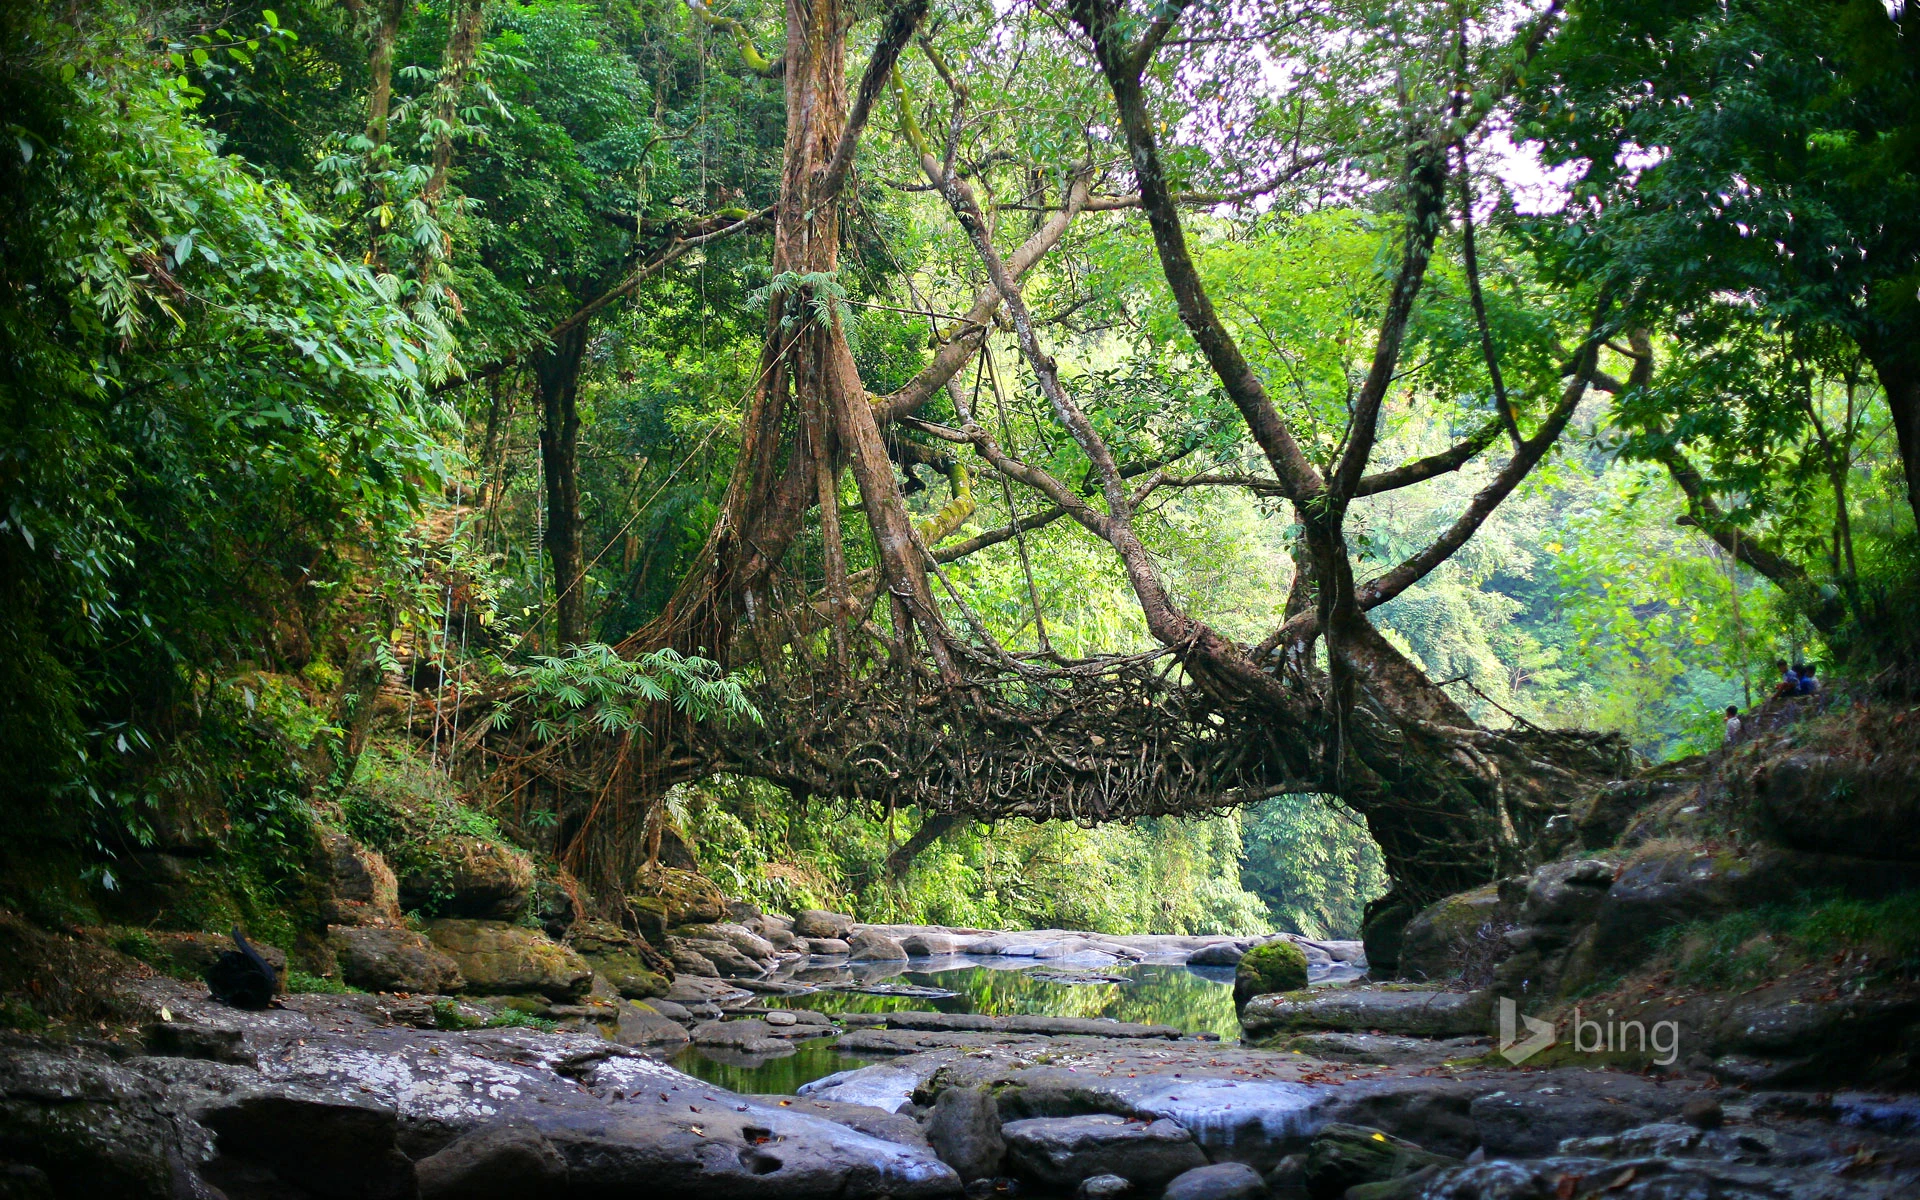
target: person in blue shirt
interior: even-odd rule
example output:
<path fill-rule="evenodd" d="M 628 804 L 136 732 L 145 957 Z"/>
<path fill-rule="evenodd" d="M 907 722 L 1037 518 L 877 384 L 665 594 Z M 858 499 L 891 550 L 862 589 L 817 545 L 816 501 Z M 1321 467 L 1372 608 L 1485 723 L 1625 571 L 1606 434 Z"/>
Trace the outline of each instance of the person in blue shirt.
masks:
<path fill-rule="evenodd" d="M 1816 677 L 1816 669 L 1810 665 L 1801 665 L 1796 668 L 1797 681 L 1796 692 L 1803 695 L 1818 693 L 1820 685 Z"/>

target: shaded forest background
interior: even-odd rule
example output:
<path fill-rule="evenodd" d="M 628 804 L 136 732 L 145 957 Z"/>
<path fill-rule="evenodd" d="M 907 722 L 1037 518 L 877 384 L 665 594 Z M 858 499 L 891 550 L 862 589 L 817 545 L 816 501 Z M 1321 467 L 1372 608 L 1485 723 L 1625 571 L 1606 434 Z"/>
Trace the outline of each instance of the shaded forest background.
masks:
<path fill-rule="evenodd" d="M 746 721 L 738 680 L 665 660 L 623 677 L 605 653 L 661 612 L 707 538 L 726 488 L 778 278 L 754 217 L 778 192 L 784 119 L 775 6 L 379 0 L 144 5 L 25 6 L 6 15 L 4 353 L 0 459 L 0 750 L 14 767 L 11 826 L 30 905 L 60 906 L 62 870 L 111 895 L 179 821 L 180 797 L 221 795 L 239 890 L 274 894 L 273 856 L 371 795 L 457 793 L 494 832 L 551 852 L 558 814 L 496 794 L 472 699 L 518 691 L 537 729 L 632 719 L 636 694 Z M 1839 310 L 1893 296 L 1884 326 L 1913 319 L 1915 151 L 1911 25 L 1875 4 L 1752 4 L 1575 6 L 1482 162 L 1480 247 L 1488 323 L 1515 380 L 1553 380 L 1593 257 L 1655 282 L 1638 301 L 1651 377 L 1634 383 L 1624 337 L 1603 356 L 1615 384 L 1586 402 L 1555 449 L 1461 551 L 1372 615 L 1394 644 L 1482 723 L 1621 730 L 1648 762 L 1716 748 L 1725 708 L 1764 700 L 1782 657 L 1866 684 L 1908 668 L 1893 633 L 1912 615 L 1913 512 L 1885 378 Z M 1347 937 L 1388 881 L 1364 824 L 1330 797 L 1287 794 L 1214 817 L 1111 825 L 961 824 L 901 862 L 918 815 L 796 796 L 758 780 L 719 775 L 666 796 L 673 826 L 728 893 L 774 905 L 853 905 L 865 919 L 1166 932 L 1290 930 Z M 1193 246 L 1219 307 L 1271 389 L 1305 411 L 1337 410 L 1350 394 L 1391 281 L 1399 217 L 1361 167 L 1194 215 Z M 1192 354 L 1137 214 L 1088 215 L 1028 283 L 1028 296 L 1113 443 L 1193 477 L 1248 472 L 1246 436 Z M 870 390 L 904 385 L 949 332 L 979 273 L 885 113 L 864 146 L 833 295 Z M 1254 488 L 1164 487 L 1137 521 L 1179 602 L 1231 637 L 1255 643 L 1283 619 L 1301 533 L 1282 502 Z M 1042 199 L 1098 100 L 1043 6 L 959 6 L 935 14 L 930 35 L 989 109 L 967 153 L 1025 155 Z M 951 583 L 1007 647 L 1083 654 L 1153 647 L 1118 562 L 1061 520 L 948 564 Z M 1382 463 L 1434 455 L 1487 423 L 1492 401 L 1455 229 L 1446 231 L 1383 423 Z M 1206 62 L 1221 82 L 1216 109 L 1196 102 L 1181 168 L 1206 177 L 1234 167 L 1240 129 L 1284 130 L 1289 98 L 1253 34 Z M 903 433 L 894 453 L 916 519 L 966 510 L 954 542 L 1032 515 L 1035 504 Z M 1473 464 L 1355 510 L 1356 561 L 1384 570 L 1453 521 L 1492 472 Z M 994 378 L 963 374 L 1010 444 L 1076 480 L 1087 471 L 1001 330 Z M 1706 80 L 1721 120 L 1631 103 L 1636 86 L 1665 97 Z M 1871 278 L 1806 284 L 1807 236 Z M 1336 18 L 1384 39 L 1418 18 L 1353 4 Z M 849 570 L 875 565 L 857 498 L 844 493 Z M 1037 220 L 1031 194 L 993 197 L 1006 230 Z M 1764 571 L 1728 552 L 1745 538 L 1793 569 Z M 1582 46 L 1630 45 L 1603 79 Z M 1659 154 L 1597 156 L 1591 140 L 1656 145 Z M 925 90 L 945 66 L 916 54 L 905 70 Z M 816 577 L 824 567 L 814 530 L 797 551 Z"/>

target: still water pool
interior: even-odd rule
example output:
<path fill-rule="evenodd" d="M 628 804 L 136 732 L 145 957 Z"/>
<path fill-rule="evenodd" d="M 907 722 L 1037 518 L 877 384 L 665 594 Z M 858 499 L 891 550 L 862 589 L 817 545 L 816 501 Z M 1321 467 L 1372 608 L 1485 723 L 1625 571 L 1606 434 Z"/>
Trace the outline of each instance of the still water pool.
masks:
<path fill-rule="evenodd" d="M 796 971 L 789 981 L 822 989 L 798 995 L 764 997 L 765 1005 L 835 1012 L 936 1011 L 1000 1016 L 1021 1015 L 1096 1018 L 1172 1026 L 1193 1034 L 1210 1033 L 1229 1041 L 1239 1038 L 1239 1028 L 1232 1001 L 1233 968 L 1198 968 L 1177 964 L 1132 964 L 1085 972 L 1036 968 L 1030 960 L 988 962 L 957 957 L 893 966 L 881 972 L 841 965 Z M 811 1080 L 877 1060 L 838 1053 L 832 1037 L 799 1043 L 792 1054 L 770 1059 L 713 1048 L 690 1047 L 675 1058 L 674 1067 L 737 1092 L 790 1094 Z M 885 995 L 850 989 L 862 987 L 922 993 Z"/>

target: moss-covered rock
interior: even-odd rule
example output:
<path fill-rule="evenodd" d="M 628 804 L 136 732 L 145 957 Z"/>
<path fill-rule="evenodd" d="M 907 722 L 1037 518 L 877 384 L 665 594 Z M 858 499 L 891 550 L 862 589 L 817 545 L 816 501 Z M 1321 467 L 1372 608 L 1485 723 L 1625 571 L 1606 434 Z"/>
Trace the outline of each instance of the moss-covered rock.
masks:
<path fill-rule="evenodd" d="M 320 860 L 317 867 L 329 884 L 323 914 L 330 926 L 395 925 L 400 921 L 398 882 L 382 855 L 341 832 L 324 830 L 320 834 Z"/>
<path fill-rule="evenodd" d="M 1315 1136 L 1305 1157 L 1304 1168 L 1308 1192 L 1312 1197 L 1336 1197 L 1350 1194 L 1348 1188 L 1399 1179 L 1430 1167 L 1458 1166 L 1459 1160 L 1432 1153 L 1415 1144 L 1373 1128 L 1335 1122 L 1323 1127 Z"/>
<path fill-rule="evenodd" d="M 411 855 L 412 865 L 399 881 L 400 900 L 407 908 L 449 917 L 515 921 L 526 911 L 535 876 L 533 864 L 524 853 L 479 836 L 449 836 L 428 843 Z"/>
<path fill-rule="evenodd" d="M 1236 1008 L 1244 1007 L 1254 996 L 1304 989 L 1308 983 L 1307 960 L 1303 950 L 1283 938 L 1248 949 L 1236 968 L 1234 991 Z"/>
<path fill-rule="evenodd" d="M 650 869 L 643 868 L 636 876 L 630 901 L 640 920 L 641 932 L 651 939 L 660 940 L 668 929 L 682 925 L 722 922 L 728 919 L 727 898 L 713 882 L 691 871 L 656 865 Z"/>
<path fill-rule="evenodd" d="M 434 944 L 454 961 L 467 981 L 469 992 L 482 995 L 524 993 L 538 994 L 560 1001 L 573 1001 L 586 994 L 591 984 L 592 970 L 582 957 L 569 948 L 550 941 L 542 932 L 499 922 L 462 919 L 444 919 L 431 923 L 427 931 Z"/>
<path fill-rule="evenodd" d="M 336 926 L 329 928 L 329 943 L 335 953 L 343 982 L 354 987 L 377 992 L 435 993 L 458 991 L 465 984 L 456 962 L 421 935 L 409 929 Z"/>
<path fill-rule="evenodd" d="M 1475 964 L 1483 942 L 1496 937 L 1511 921 L 1511 915 L 1501 904 L 1498 885 L 1492 884 L 1444 898 L 1421 912 L 1407 925 L 1401 942 L 1399 974 L 1413 980 L 1446 980 L 1464 977 Z"/>

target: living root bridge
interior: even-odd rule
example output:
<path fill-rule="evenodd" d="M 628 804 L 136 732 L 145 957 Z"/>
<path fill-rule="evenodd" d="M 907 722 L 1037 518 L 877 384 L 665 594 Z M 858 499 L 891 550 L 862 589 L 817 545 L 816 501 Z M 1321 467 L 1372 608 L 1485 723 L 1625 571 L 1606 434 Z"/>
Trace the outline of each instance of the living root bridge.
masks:
<path fill-rule="evenodd" d="M 930 673 L 915 671 L 905 679 L 886 675 L 838 684 L 815 678 L 764 689 L 756 699 L 767 724 L 723 731 L 734 768 L 808 793 L 987 819 L 1071 820 L 1085 824 L 1152 816 L 1199 813 L 1275 795 L 1276 781 L 1293 777 L 1268 724 L 1249 711 L 1220 707 L 1198 689 L 1177 681 L 1165 653 L 1061 667 L 1021 666 L 994 677 L 944 685 Z"/>
<path fill-rule="evenodd" d="M 1530 728 L 1456 731 L 1474 744 L 1451 745 L 1446 733 L 1405 727 L 1365 701 L 1354 711 L 1349 732 L 1367 743 L 1377 776 L 1366 789 L 1334 776 L 1331 723 L 1303 704 L 1304 717 L 1252 701 L 1224 700 L 1181 674 L 1170 652 L 1054 665 L 1009 659 L 995 674 L 977 670 L 964 683 L 944 684 L 931 671 L 883 672 L 850 682 L 800 675 L 761 689 L 756 701 L 767 723 L 713 731 L 730 768 L 812 794 L 978 819 L 1071 820 L 1084 825 L 1154 816 L 1202 815 L 1288 793 L 1340 794 L 1365 816 L 1404 885 L 1435 894 L 1495 877 L 1513 866 L 1552 813 L 1566 810 L 1584 788 L 1627 769 L 1627 751 L 1618 736 Z"/>

